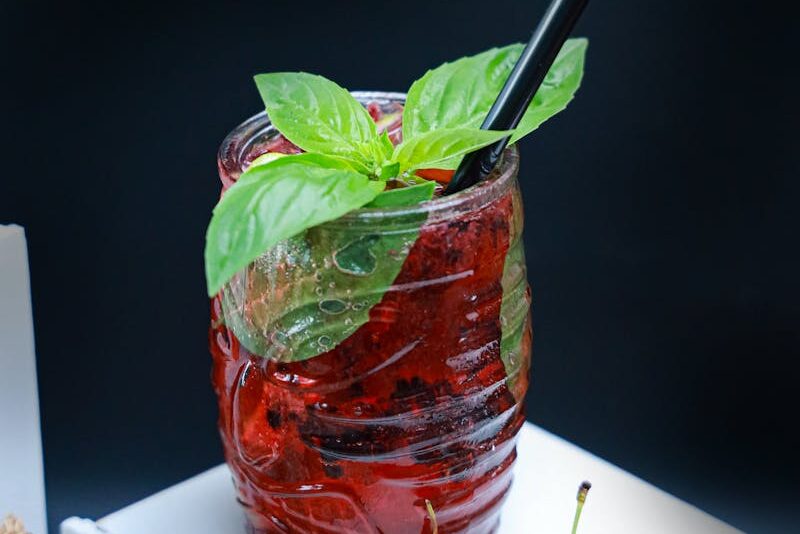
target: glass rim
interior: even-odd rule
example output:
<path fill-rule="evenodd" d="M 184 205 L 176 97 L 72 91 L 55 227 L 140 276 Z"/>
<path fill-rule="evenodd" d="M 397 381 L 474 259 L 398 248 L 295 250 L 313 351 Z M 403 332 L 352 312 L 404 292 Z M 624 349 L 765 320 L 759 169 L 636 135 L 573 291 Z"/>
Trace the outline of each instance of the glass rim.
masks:
<path fill-rule="evenodd" d="M 451 195 L 439 197 L 411 206 L 400 206 L 356 209 L 326 224 L 339 222 L 347 224 L 369 223 L 373 224 L 382 220 L 417 215 L 427 215 L 428 223 L 452 218 L 460 213 L 477 210 L 499 198 L 513 186 L 519 169 L 519 153 L 516 145 L 511 145 L 504 152 L 500 162 L 490 177 L 460 192 Z M 252 140 L 274 128 L 264 110 L 247 119 L 229 132 L 222 142 L 217 154 L 219 172 L 238 176 L 243 172 L 242 165 Z M 350 91 L 356 99 L 365 104 L 371 101 L 394 101 L 404 103 L 407 94 L 400 92 L 366 91 Z"/>

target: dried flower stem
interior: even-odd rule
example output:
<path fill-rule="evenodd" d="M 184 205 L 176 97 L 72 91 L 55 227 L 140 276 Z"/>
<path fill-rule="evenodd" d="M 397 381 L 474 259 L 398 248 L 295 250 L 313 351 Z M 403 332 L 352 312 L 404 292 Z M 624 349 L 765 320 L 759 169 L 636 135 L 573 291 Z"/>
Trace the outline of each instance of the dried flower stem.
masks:
<path fill-rule="evenodd" d="M 588 492 L 592 485 L 587 481 L 583 481 L 580 486 L 577 495 L 577 505 L 572 528 L 572 534 L 577 534 L 578 525 L 582 511 Z"/>
<path fill-rule="evenodd" d="M 432 534 L 438 534 L 438 525 L 435 512 L 433 508 L 432 504 L 430 500 L 426 499 L 425 502 L 429 518 L 430 518 Z"/>

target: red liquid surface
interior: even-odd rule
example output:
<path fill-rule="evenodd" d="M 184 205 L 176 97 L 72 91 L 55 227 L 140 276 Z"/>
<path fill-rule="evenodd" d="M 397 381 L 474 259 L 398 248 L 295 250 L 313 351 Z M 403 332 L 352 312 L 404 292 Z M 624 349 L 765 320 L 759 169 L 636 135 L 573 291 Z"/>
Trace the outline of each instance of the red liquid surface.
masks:
<path fill-rule="evenodd" d="M 527 362 L 531 341 L 530 326 L 526 327 L 519 352 L 524 361 L 518 377 L 510 382 L 500 356 L 502 279 L 512 217 L 512 191 L 485 207 L 450 220 L 423 225 L 394 285 L 402 289 L 388 292 L 370 312 L 370 320 L 333 350 L 300 363 L 279 363 L 249 353 L 223 323 L 219 298 L 212 300 L 211 350 L 214 364 L 212 377 L 220 408 L 219 426 L 225 453 L 253 533 L 282 532 L 419 534 L 433 531 L 425 503 L 429 499 L 435 511 L 440 533 L 489 533 L 497 529 L 500 506 L 511 483 L 516 434 L 524 419 L 521 400 L 528 385 Z"/>

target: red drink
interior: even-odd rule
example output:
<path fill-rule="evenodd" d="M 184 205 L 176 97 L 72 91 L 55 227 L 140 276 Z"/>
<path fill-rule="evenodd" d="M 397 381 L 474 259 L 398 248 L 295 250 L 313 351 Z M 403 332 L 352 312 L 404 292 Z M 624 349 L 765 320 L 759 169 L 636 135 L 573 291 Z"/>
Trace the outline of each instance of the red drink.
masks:
<path fill-rule="evenodd" d="M 256 262 L 231 285 L 228 301 L 218 296 L 212 302 L 211 349 L 214 361 L 213 380 L 220 407 L 219 425 L 228 462 L 253 532 L 381 533 L 414 534 L 432 531 L 425 500 L 433 504 L 440 533 L 490 533 L 497 528 L 501 504 L 511 483 L 516 434 L 524 420 L 522 400 L 527 389 L 531 335 L 521 238 L 522 212 L 516 181 L 517 152 L 509 149 L 495 177 L 465 192 L 410 208 L 360 210 L 321 227 L 305 239 L 306 250 L 325 260 L 310 264 L 317 269 L 298 274 L 298 251 L 291 244 Z M 274 135 L 263 115 L 243 124 L 225 141 L 220 153 L 220 171 L 224 183 L 231 184 L 264 141 Z M 313 336 L 287 326 L 291 313 L 282 309 L 313 273 L 322 321 L 304 326 Z M 395 275 L 374 302 L 360 299 L 357 282 L 371 272 L 360 270 L 367 260 L 380 270 L 384 263 L 396 262 Z M 316 357 L 292 362 L 283 337 L 297 334 L 331 349 Z M 337 345 L 326 335 L 325 323 L 347 314 L 364 313 L 364 319 Z M 358 262 L 344 264 L 344 249 L 334 242 L 345 234 L 349 244 L 377 243 L 376 248 L 361 251 Z M 382 106 L 396 105 L 386 96 Z"/>

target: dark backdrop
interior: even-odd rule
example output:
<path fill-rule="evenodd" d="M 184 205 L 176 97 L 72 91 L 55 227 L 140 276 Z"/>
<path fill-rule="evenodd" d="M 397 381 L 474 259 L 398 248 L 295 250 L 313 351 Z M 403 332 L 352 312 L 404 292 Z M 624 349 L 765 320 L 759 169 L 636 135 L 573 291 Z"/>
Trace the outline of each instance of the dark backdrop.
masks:
<path fill-rule="evenodd" d="M 800 323 L 798 223 L 797 17 L 785 11 L 771 15 L 777 3 L 619 0 L 592 3 L 575 33 L 591 38 L 584 86 L 570 108 L 522 143 L 529 277 L 534 289 L 535 360 L 527 413 L 532 420 L 743 529 L 759 532 L 789 532 L 793 477 L 800 475 L 794 456 Z M 404 89 L 430 66 L 493 46 L 526 39 L 544 8 L 544 1 L 398 2 L 313 2 L 139 3 L 5 0 L 0 4 L 0 46 L 3 168 L 0 172 L 0 221 L 25 224 L 29 241 L 51 527 L 70 513 L 97 517 L 220 462 L 206 340 L 207 313 L 202 258 L 204 230 L 218 192 L 214 155 L 219 142 L 233 126 L 262 107 L 250 76 L 262 71 L 305 70 L 329 76 L 348 88 Z"/>

